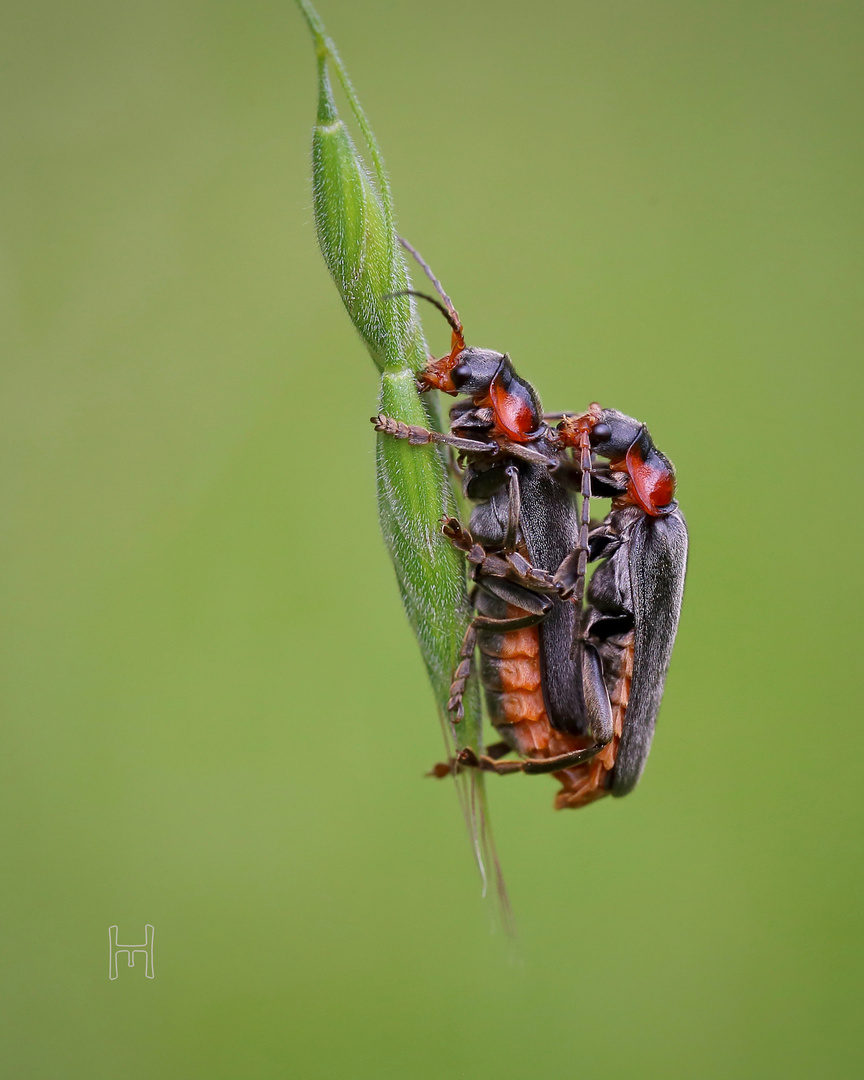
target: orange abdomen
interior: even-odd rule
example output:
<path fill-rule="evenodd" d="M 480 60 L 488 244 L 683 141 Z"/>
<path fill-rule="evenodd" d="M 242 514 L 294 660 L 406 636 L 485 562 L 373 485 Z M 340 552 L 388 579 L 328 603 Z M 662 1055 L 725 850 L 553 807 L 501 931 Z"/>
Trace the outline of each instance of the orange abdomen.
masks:
<path fill-rule="evenodd" d="M 556 730 L 549 720 L 541 688 L 539 629 L 536 626 L 489 636 L 480 645 L 485 660 L 484 671 L 492 722 L 505 740 L 522 757 L 543 759 L 586 748 L 592 741 L 589 737 L 569 734 Z M 613 739 L 605 749 L 588 763 L 553 774 L 562 786 L 555 799 L 555 809 L 580 807 L 606 794 L 606 781 L 614 763 L 626 708 L 632 671 L 632 640 L 627 648 L 623 649 L 614 681 L 610 687 L 613 710 Z"/>

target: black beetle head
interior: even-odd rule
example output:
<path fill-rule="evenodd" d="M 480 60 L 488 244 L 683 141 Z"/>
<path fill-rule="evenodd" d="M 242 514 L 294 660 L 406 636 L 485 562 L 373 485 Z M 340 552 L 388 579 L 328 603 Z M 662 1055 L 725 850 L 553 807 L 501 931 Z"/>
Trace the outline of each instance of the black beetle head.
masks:
<path fill-rule="evenodd" d="M 675 475 L 671 462 L 655 446 L 646 426 L 637 420 L 615 410 L 592 407 L 587 414 L 565 419 L 559 427 L 562 444 L 576 446 L 578 434 L 587 430 L 591 452 L 608 459 L 614 471 L 626 472 L 628 478 L 627 497 L 629 501 L 639 506 L 649 515 L 660 516 L 674 511 Z"/>
<path fill-rule="evenodd" d="M 504 363 L 505 355 L 492 350 L 488 350 L 472 347 L 466 347 L 457 355 L 455 364 L 449 374 L 455 389 L 460 393 L 475 398 L 488 395 L 490 384 Z"/>
<path fill-rule="evenodd" d="M 589 437 L 591 448 L 594 452 L 614 462 L 624 459 L 631 446 L 638 440 L 644 454 L 654 447 L 644 424 L 616 410 L 605 409 L 600 412 L 597 422 L 590 430 Z"/>

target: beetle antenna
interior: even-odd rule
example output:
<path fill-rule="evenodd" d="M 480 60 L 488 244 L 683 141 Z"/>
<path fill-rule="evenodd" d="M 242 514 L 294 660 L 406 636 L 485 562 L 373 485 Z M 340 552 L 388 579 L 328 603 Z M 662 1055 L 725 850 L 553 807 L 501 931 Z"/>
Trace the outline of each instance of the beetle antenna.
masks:
<path fill-rule="evenodd" d="M 590 442 L 590 430 L 587 426 L 580 434 L 579 443 L 581 478 L 581 507 L 579 541 L 579 574 L 574 596 L 580 635 L 582 634 L 583 606 L 587 569 L 587 560 L 589 551 L 588 538 L 590 523 L 592 457 Z"/>
<path fill-rule="evenodd" d="M 439 280 L 434 274 L 429 265 L 411 244 L 401 236 L 396 236 L 399 242 L 414 258 L 432 283 L 455 323 L 458 324 L 458 332 L 461 336 L 463 332 L 460 318 L 449 296 L 445 291 Z"/>
<path fill-rule="evenodd" d="M 600 420 L 602 411 L 597 403 L 592 403 L 586 413 L 572 417 L 566 417 L 559 427 L 564 433 L 564 445 L 574 447 L 574 457 L 578 454 L 581 482 L 580 486 L 581 504 L 579 537 L 577 546 L 570 559 L 576 556 L 575 578 L 571 598 L 576 611 L 577 631 L 572 643 L 571 656 L 575 656 L 583 641 L 584 629 L 583 603 L 585 591 L 589 545 L 591 482 L 593 470 L 593 458 L 590 438 L 592 430 Z"/>
<path fill-rule="evenodd" d="M 458 355 L 465 349 L 464 331 L 458 314 L 449 297 L 427 263 L 411 244 L 401 237 L 397 237 L 400 243 L 417 261 L 431 281 L 440 297 L 440 301 L 429 294 L 411 289 L 400 290 L 391 296 L 408 295 L 424 299 L 434 305 L 445 317 L 452 331 L 450 353 L 438 360 L 431 357 L 426 369 L 418 377 L 418 382 L 421 392 L 434 387 L 441 389 L 448 387 L 444 392 L 455 393 L 450 378 L 450 373 L 456 364 Z"/>
<path fill-rule="evenodd" d="M 463 330 L 454 309 L 449 309 L 440 301 L 436 298 L 424 292 L 412 289 L 406 289 L 386 294 L 385 298 L 402 296 L 406 295 L 424 299 L 436 307 L 444 316 L 454 333 L 461 339 L 463 338 Z"/>

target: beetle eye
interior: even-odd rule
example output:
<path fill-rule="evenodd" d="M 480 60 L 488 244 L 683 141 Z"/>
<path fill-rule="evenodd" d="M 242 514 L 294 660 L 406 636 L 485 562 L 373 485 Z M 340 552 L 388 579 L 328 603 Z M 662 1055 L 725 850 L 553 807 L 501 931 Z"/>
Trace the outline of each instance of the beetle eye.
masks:
<path fill-rule="evenodd" d="M 467 383 L 471 377 L 471 365 L 464 361 L 456 365 L 450 373 L 451 380 L 457 389 Z"/>
<path fill-rule="evenodd" d="M 598 423 L 591 429 L 589 438 L 591 443 L 595 444 L 606 441 L 610 438 L 612 434 L 611 427 L 605 423 Z"/>

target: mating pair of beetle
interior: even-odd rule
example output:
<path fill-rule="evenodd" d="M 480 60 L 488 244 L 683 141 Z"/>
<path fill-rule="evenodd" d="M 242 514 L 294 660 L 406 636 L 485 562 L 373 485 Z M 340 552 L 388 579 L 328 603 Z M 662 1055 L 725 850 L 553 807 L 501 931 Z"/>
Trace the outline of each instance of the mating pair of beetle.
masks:
<path fill-rule="evenodd" d="M 477 648 L 490 719 L 503 740 L 481 755 L 464 748 L 453 762 L 435 768 L 436 776 L 473 767 L 497 773 L 553 773 L 561 783 L 555 808 L 579 808 L 606 794 L 625 795 L 637 784 L 649 752 L 679 618 L 688 548 L 686 524 L 675 499 L 674 466 L 657 450 L 645 425 L 617 411 L 593 405 L 581 415 L 544 415 L 534 388 L 517 375 L 507 354 L 465 346 L 463 327 L 450 300 L 417 251 L 402 241 L 431 279 L 442 300 L 407 289 L 437 306 L 451 324 L 451 353 L 429 363 L 419 377 L 420 389 L 466 396 L 451 408 L 449 434 L 434 432 L 381 415 L 373 418 L 377 431 L 418 445 L 436 443 L 453 447 L 463 468 L 463 492 L 473 506 L 467 531 L 455 518 L 444 521 L 444 533 L 471 564 L 473 617 L 463 640 L 448 707 L 454 723 L 463 718 L 462 698 Z M 611 498 L 611 511 L 601 523 L 590 523 L 591 496 Z M 587 562 L 600 561 L 585 592 Z M 501 760 L 512 751 L 517 760 Z"/>

